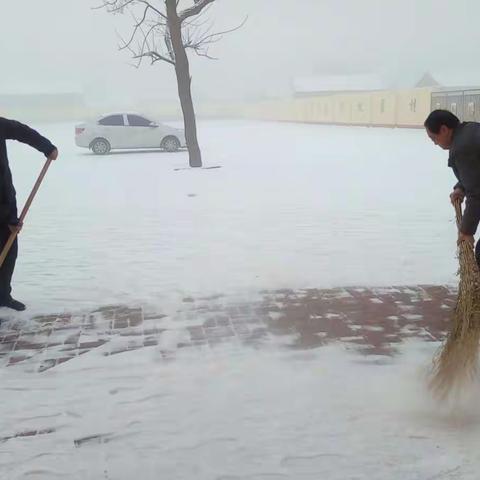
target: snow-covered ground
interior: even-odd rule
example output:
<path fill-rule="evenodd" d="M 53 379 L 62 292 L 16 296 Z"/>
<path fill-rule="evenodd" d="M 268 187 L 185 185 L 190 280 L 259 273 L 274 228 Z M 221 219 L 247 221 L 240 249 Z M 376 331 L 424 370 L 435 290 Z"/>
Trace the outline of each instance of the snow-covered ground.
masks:
<path fill-rule="evenodd" d="M 206 166 L 222 166 L 212 170 L 175 170 L 186 165 L 187 153 L 120 153 L 98 158 L 73 147 L 72 125 L 43 125 L 36 126 L 60 146 L 61 158 L 51 169 L 24 226 L 14 292 L 32 307 L 21 320 L 39 312 L 78 311 L 111 303 L 146 304 L 168 315 L 182 298 L 214 293 L 247 296 L 261 289 L 359 285 L 430 284 L 455 283 L 455 229 L 448 197 L 454 179 L 446 166 L 446 154 L 435 148 L 422 131 L 371 129 L 227 121 L 200 123 L 200 136 Z M 328 480 L 416 480 L 477 479 L 479 467 L 480 413 L 476 390 L 453 411 L 435 404 L 424 389 L 423 372 L 438 344 L 410 340 L 396 358 L 361 357 L 336 344 L 306 352 L 282 348 L 289 340 L 283 337 L 281 346 L 273 339 L 260 349 L 229 344 L 215 348 L 182 349 L 170 363 L 162 358 L 161 345 L 104 357 L 101 347 L 42 373 L 33 373 L 19 366 L 0 369 L 0 438 L 38 430 L 38 435 L 11 438 L 0 444 L 0 477 L 5 479 L 208 480 L 324 479 Z M 21 205 L 42 164 L 42 157 L 26 147 L 11 145 L 10 156 Z M 177 346 L 174 327 L 162 338 L 169 348 Z"/>
<path fill-rule="evenodd" d="M 187 153 L 117 153 L 104 157 L 93 156 L 73 145 L 73 125 L 37 125 L 38 129 L 59 146 L 62 158 L 52 167 L 29 215 L 21 241 L 21 250 L 15 280 L 15 295 L 38 309 L 55 311 L 115 302 L 150 302 L 162 306 L 176 296 L 224 292 L 249 292 L 259 288 L 442 283 L 455 282 L 455 226 L 448 198 L 454 178 L 446 165 L 446 154 L 433 145 L 422 130 L 376 129 L 229 121 L 199 124 L 205 166 L 222 166 L 211 170 L 176 170 L 187 165 Z M 9 152 L 21 206 L 42 164 L 42 157 L 27 147 L 12 144 Z"/>
<path fill-rule="evenodd" d="M 477 479 L 479 466 L 480 414 L 478 407 L 478 393 L 453 414 L 433 404 L 421 387 L 419 365 L 426 362 L 432 351 L 420 345 L 411 345 L 400 360 L 381 365 L 356 362 L 337 347 L 329 347 L 310 352 L 282 353 L 273 346 L 267 350 L 237 350 L 186 352 L 171 363 L 165 363 L 153 347 L 105 359 L 96 351 L 39 375 L 9 375 L 2 371 L 2 400 L 1 404 L 2 432 L 9 434 L 34 428 L 48 432 L 37 436 L 12 439 L 0 445 L 0 469 L 7 480 L 34 479 L 102 480 L 159 479 L 198 480 L 347 479 L 384 480 Z"/>

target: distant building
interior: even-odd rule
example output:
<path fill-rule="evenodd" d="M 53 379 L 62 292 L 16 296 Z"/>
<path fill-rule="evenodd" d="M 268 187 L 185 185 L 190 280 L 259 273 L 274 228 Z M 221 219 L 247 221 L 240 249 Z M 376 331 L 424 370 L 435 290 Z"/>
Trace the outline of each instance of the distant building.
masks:
<path fill-rule="evenodd" d="M 0 115 L 3 116 L 28 120 L 50 120 L 55 121 L 76 119 L 82 116 L 85 110 L 85 102 L 83 93 L 75 91 L 53 92 L 36 92 L 34 89 L 30 92 L 24 90 L 17 92 L 5 92 L 0 89 Z"/>
<path fill-rule="evenodd" d="M 373 74 L 358 74 L 356 75 L 328 75 L 320 76 L 298 77 L 294 78 L 292 84 L 294 96 L 299 97 L 324 95 L 372 91 L 382 90 L 386 88 L 384 82 L 380 76 Z"/>
<path fill-rule="evenodd" d="M 430 87 L 432 91 L 431 96 L 431 110 L 440 109 L 447 109 L 456 115 L 463 121 L 480 121 L 480 70 L 476 71 L 464 71 L 457 69 L 452 69 L 447 72 L 426 72 L 417 85 L 419 87 Z"/>
<path fill-rule="evenodd" d="M 463 121 L 480 121 L 480 68 L 478 71 L 466 72 L 452 70 L 444 74 L 427 72 L 412 86 L 405 86 L 401 88 L 389 88 L 381 76 L 375 74 L 343 76 L 337 75 L 298 77 L 292 81 L 292 95 L 288 98 L 266 100 L 249 107 L 247 111 L 247 115 L 268 120 L 340 125 L 422 128 L 425 119 L 433 109 L 446 109 L 452 111 Z"/>

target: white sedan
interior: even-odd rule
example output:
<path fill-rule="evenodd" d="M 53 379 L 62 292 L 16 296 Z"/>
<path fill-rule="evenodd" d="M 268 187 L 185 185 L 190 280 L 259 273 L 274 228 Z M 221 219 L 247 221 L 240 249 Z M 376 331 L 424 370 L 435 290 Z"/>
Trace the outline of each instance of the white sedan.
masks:
<path fill-rule="evenodd" d="M 160 148 L 170 152 L 175 152 L 181 147 L 186 146 L 184 131 L 153 121 L 142 115 L 135 113 L 116 113 L 100 117 L 97 121 L 79 124 L 75 128 L 75 142 L 77 146 L 91 149 L 97 155 L 107 154 L 110 150 L 115 149 Z"/>

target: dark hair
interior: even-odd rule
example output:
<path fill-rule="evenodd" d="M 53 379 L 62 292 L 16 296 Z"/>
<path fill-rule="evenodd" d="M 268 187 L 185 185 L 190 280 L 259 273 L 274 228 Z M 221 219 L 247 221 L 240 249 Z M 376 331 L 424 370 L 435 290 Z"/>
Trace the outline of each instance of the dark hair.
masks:
<path fill-rule="evenodd" d="M 450 129 L 454 129 L 459 125 L 460 121 L 456 115 L 447 110 L 439 110 L 441 109 L 432 111 L 424 122 L 424 126 L 431 132 L 435 134 L 438 134 L 442 125 L 446 126 Z"/>

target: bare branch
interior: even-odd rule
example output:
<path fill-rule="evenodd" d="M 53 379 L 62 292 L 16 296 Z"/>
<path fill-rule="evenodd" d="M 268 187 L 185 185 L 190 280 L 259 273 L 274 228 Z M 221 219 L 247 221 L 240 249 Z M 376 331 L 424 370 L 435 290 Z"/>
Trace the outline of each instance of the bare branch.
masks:
<path fill-rule="evenodd" d="M 153 0 L 102 0 L 103 4 L 100 8 L 105 8 L 111 13 L 118 13 L 126 8 L 132 16 L 133 22 L 131 34 L 126 39 L 119 35 L 121 42 L 119 46 L 119 50 L 128 50 L 136 62 L 135 67 L 139 67 L 144 59 L 149 58 L 152 64 L 160 60 L 175 66 L 176 55 L 173 47 L 168 24 L 168 20 L 163 12 L 153 6 Z M 184 48 L 193 51 L 196 55 L 214 60 L 218 59 L 209 54 L 209 47 L 222 39 L 224 35 L 231 33 L 243 27 L 247 20 L 248 16 L 236 27 L 215 33 L 213 24 L 205 15 L 211 5 L 216 0 L 195 0 L 195 5 L 184 10 L 180 13 L 179 18 L 182 22 L 182 42 Z M 182 1 L 176 0 L 177 7 Z"/>
<path fill-rule="evenodd" d="M 194 51 L 194 53 L 198 56 L 200 56 L 208 58 L 214 60 L 218 60 L 218 58 L 217 57 L 213 57 L 208 54 L 208 48 L 206 45 L 196 44 L 192 44 L 194 43 L 187 45 L 186 44 L 185 49 L 186 49 Z"/>
<path fill-rule="evenodd" d="M 224 31 L 218 32 L 204 36 L 198 40 L 198 42 L 203 43 L 215 43 L 221 39 L 223 35 L 225 35 L 236 31 L 243 27 L 246 23 L 248 19 L 248 15 L 242 22 L 242 23 L 235 27 Z"/>
<path fill-rule="evenodd" d="M 208 47 L 222 40 L 223 36 L 227 34 L 235 31 L 243 27 L 248 19 L 248 15 L 239 25 L 231 29 L 215 33 L 210 33 L 213 26 L 211 25 L 202 33 L 195 32 L 195 34 L 192 34 L 192 29 L 184 29 L 184 47 L 187 49 L 193 50 L 197 55 L 211 59 L 217 60 L 218 58 L 210 56 L 208 53 Z"/>
<path fill-rule="evenodd" d="M 207 59 L 214 60 L 220 60 L 216 57 L 213 57 L 209 55 L 207 54 L 209 53 L 196 52 L 198 51 L 194 52 L 199 56 L 209 58 Z"/>
<path fill-rule="evenodd" d="M 130 46 L 136 36 L 138 31 L 141 27 L 145 21 L 148 12 L 148 8 L 145 8 L 142 19 L 138 22 L 132 12 L 132 16 L 137 24 L 134 27 L 134 29 L 130 39 L 127 43 L 124 42 L 124 47 L 120 48 L 121 50 L 128 46 Z"/>
<path fill-rule="evenodd" d="M 195 16 L 202 12 L 202 10 L 210 4 L 216 1 L 214 0 L 199 0 L 197 1 L 196 1 L 195 5 L 182 11 L 179 15 L 180 22 L 182 22 L 188 18 Z"/>
<path fill-rule="evenodd" d="M 152 34 L 156 28 L 160 26 L 165 27 L 165 25 L 161 24 L 155 24 L 154 22 L 146 33 L 141 29 L 142 33 L 144 37 L 143 41 L 139 47 L 139 53 L 135 54 L 134 51 L 134 58 L 140 59 L 140 63 L 143 57 L 150 57 L 152 60 L 152 64 L 159 60 L 163 60 L 170 64 L 175 65 L 175 59 L 173 51 L 168 51 L 169 58 L 165 55 L 159 53 L 155 47 L 156 46 L 150 47 L 149 43 L 149 39 Z M 145 50 L 148 49 L 148 51 Z"/>
<path fill-rule="evenodd" d="M 121 2 L 118 0 L 103 0 L 103 4 L 95 7 L 92 7 L 93 10 L 97 10 L 101 9 L 106 8 L 109 13 L 115 13 L 121 11 L 123 11 L 123 9 L 131 4 L 135 3 L 136 0 L 123 0 L 125 1 Z"/>
<path fill-rule="evenodd" d="M 106 8 L 109 13 L 114 13 L 122 11 L 127 7 L 132 6 L 136 4 L 143 4 L 147 10 L 151 10 L 153 11 L 166 20 L 167 20 L 165 13 L 153 6 L 151 2 L 146 0 L 103 0 L 103 4 L 96 7 L 91 7 L 94 9 L 99 9 Z"/>
<path fill-rule="evenodd" d="M 141 3 L 148 5 L 149 8 L 155 12 L 160 16 L 166 20 L 167 20 L 167 16 L 162 12 L 156 8 L 151 5 L 151 3 L 145 0 L 137 0 Z"/>
<path fill-rule="evenodd" d="M 122 42 L 119 48 L 121 50 L 127 50 L 132 54 L 132 58 L 138 61 L 133 66 L 137 68 L 141 65 L 143 58 L 149 57 L 153 63 L 160 60 L 175 65 L 174 58 L 169 59 L 155 48 L 151 48 L 149 44 L 149 37 L 154 35 L 156 29 L 166 29 L 166 24 L 159 21 L 152 22 L 147 22 L 147 16 L 149 9 L 146 5 L 141 19 L 137 19 L 134 13 L 130 12 L 135 23 L 133 32 L 128 40 L 119 35 Z M 141 34 L 144 39 L 138 43 L 136 51 L 132 47 L 133 41 Z M 150 23 L 148 30 L 145 32 L 144 26 L 148 25 Z"/>
<path fill-rule="evenodd" d="M 198 28 L 202 27 L 207 24 L 211 23 L 211 21 L 208 17 L 203 19 L 204 13 L 209 9 L 205 9 L 205 10 L 195 17 L 190 18 L 192 19 L 186 20 L 182 23 L 182 27 L 185 28 L 189 27 L 194 28 Z"/>
<path fill-rule="evenodd" d="M 159 54 L 155 51 L 148 51 L 135 56 L 132 58 L 139 59 L 146 57 L 150 57 L 152 60 L 152 64 L 156 62 L 157 61 L 164 61 L 172 65 L 175 65 L 175 62 L 160 54 Z"/>

